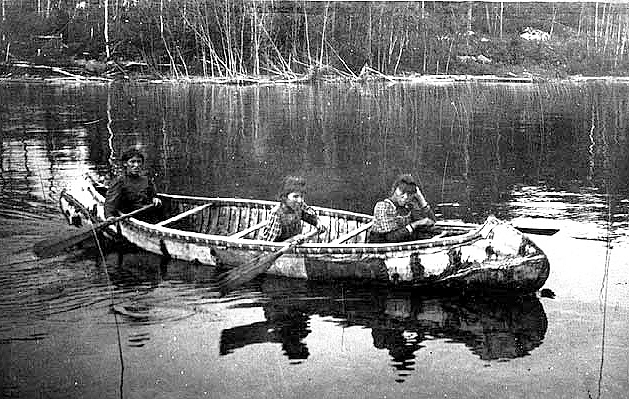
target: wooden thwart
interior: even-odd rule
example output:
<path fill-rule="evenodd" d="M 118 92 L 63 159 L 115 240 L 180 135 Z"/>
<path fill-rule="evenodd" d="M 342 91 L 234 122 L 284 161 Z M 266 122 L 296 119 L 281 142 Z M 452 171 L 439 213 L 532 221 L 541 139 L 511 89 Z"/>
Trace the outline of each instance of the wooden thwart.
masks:
<path fill-rule="evenodd" d="M 262 228 L 267 225 L 269 221 L 265 220 L 257 224 L 239 232 L 233 234 L 228 237 L 232 238 L 236 238 L 235 239 L 244 237 L 251 233 L 252 233 Z"/>
<path fill-rule="evenodd" d="M 361 226 L 361 227 L 351 231 L 344 235 L 339 237 L 329 243 L 333 244 L 340 244 L 362 233 L 372 227 L 374 222 L 373 221 Z"/>
<path fill-rule="evenodd" d="M 172 223 L 199 212 L 208 207 L 214 204 L 210 203 L 207 204 L 201 205 L 179 214 L 172 217 L 166 220 L 160 222 L 155 225 L 157 226 L 164 226 Z"/>

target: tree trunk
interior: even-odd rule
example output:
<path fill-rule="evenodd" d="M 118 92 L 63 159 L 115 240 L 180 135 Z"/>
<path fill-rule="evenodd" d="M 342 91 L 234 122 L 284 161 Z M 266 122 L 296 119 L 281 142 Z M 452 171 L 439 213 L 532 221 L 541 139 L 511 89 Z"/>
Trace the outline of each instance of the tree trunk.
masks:
<path fill-rule="evenodd" d="M 503 20 L 504 8 L 504 4 L 502 1 L 500 4 L 500 39 L 504 38 L 503 37 Z"/>
<path fill-rule="evenodd" d="M 258 28 L 258 24 L 257 5 L 254 0 L 253 7 L 253 12 L 251 17 L 252 21 L 252 31 L 254 51 L 254 62 L 253 71 L 254 75 L 259 76 L 260 74 L 260 58 L 259 54 L 260 46 Z"/>
<path fill-rule="evenodd" d="M 467 31 L 465 36 L 466 38 L 466 49 L 469 54 L 470 49 L 469 40 L 469 34 L 472 30 L 472 7 L 473 3 L 469 1 L 468 5 L 467 16 Z"/>
<path fill-rule="evenodd" d="M 594 40 L 595 48 L 597 47 L 598 41 L 598 3 L 597 1 L 595 5 L 595 9 L 594 34 Z"/>
<path fill-rule="evenodd" d="M 553 4 L 553 12 L 551 22 L 550 32 L 549 33 L 550 37 L 554 36 L 553 35 L 554 27 L 556 16 L 557 10 L 555 4 Z"/>
<path fill-rule="evenodd" d="M 368 61 L 370 66 L 373 66 L 372 45 L 372 6 L 370 2 L 369 5 L 369 14 L 368 35 Z"/>
<path fill-rule="evenodd" d="M 5 6 L 6 0 L 2 0 L 2 21 L 3 23 L 6 22 L 6 8 Z M 6 39 L 6 34 L 3 29 L 2 36 L 2 41 L 4 42 Z"/>
<path fill-rule="evenodd" d="M 109 17 L 108 12 L 108 0 L 104 0 L 104 31 L 105 47 L 105 51 L 107 60 L 109 60 L 110 56 L 109 38 L 108 21 Z"/>
<path fill-rule="evenodd" d="M 578 29 L 577 36 L 580 37 L 582 28 L 582 21 L 585 4 L 583 3 L 582 2 L 581 7 L 578 23 Z"/>
<path fill-rule="evenodd" d="M 325 7 L 323 24 L 321 38 L 321 45 L 319 57 L 319 66 L 323 65 L 324 46 L 326 38 L 325 39 L 328 12 L 329 4 L 328 2 Z"/>
<path fill-rule="evenodd" d="M 160 21 L 160 30 L 161 38 L 163 42 L 166 52 L 168 53 L 169 59 L 171 66 L 172 71 L 175 76 L 178 77 L 178 73 L 175 61 L 170 50 L 164 34 L 164 30 L 163 7 L 163 1 L 165 0 L 160 0 L 160 13 L 159 17 Z"/>
<path fill-rule="evenodd" d="M 305 29 L 306 43 L 308 58 L 308 67 L 312 66 L 312 58 L 310 45 L 309 32 L 309 28 L 308 17 L 306 7 L 304 7 L 304 17 Z"/>

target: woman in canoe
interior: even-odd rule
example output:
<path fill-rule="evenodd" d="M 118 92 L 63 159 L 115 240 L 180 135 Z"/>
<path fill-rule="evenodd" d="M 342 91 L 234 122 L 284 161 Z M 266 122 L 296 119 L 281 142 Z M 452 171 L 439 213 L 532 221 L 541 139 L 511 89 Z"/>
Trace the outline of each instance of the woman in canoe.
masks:
<path fill-rule="evenodd" d="M 269 216 L 269 221 L 262 230 L 260 239 L 268 241 L 284 241 L 302 233 L 302 220 L 316 227 L 320 232 L 325 230 L 313 209 L 307 205 L 304 199 L 305 189 L 305 181 L 302 177 L 288 176 L 283 179 L 281 191 L 278 194 L 280 203 L 271 212 Z"/>
<path fill-rule="evenodd" d="M 374 224 L 369 233 L 368 241 L 374 243 L 401 242 L 431 237 L 432 227 L 435 223 L 435 214 L 425 199 L 416 180 L 409 174 L 402 174 L 394 182 L 390 197 L 376 203 L 374 210 Z"/>
<path fill-rule="evenodd" d="M 153 183 L 148 177 L 144 175 L 144 155 L 138 149 L 132 148 L 122 153 L 121 160 L 124 169 L 124 173 L 112 182 L 107 191 L 105 205 L 105 217 L 110 218 L 117 217 L 120 213 L 125 214 L 152 203 L 155 207 L 159 207 L 161 203 L 160 199 L 156 197 L 156 191 Z M 152 221 L 159 217 L 159 212 L 155 212 L 154 209 L 145 212 L 143 219 Z"/>

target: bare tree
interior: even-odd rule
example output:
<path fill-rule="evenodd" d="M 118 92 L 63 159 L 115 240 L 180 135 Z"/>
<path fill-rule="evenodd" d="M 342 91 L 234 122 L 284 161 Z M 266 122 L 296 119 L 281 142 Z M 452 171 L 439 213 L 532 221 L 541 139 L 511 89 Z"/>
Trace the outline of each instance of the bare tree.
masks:
<path fill-rule="evenodd" d="M 109 20 L 108 9 L 108 0 L 104 0 L 104 30 L 105 48 L 106 56 L 108 60 L 110 57 L 109 36 L 109 28 L 108 30 L 109 23 L 108 18 Z"/>

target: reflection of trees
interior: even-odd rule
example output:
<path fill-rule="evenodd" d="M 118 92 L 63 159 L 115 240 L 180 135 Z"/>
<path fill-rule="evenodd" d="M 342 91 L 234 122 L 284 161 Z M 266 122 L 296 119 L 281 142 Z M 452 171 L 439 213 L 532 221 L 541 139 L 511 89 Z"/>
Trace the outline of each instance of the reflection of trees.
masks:
<path fill-rule="evenodd" d="M 160 111 L 167 115 L 162 142 L 168 142 L 167 174 L 173 191 L 195 191 L 199 194 L 232 195 L 272 198 L 276 191 L 271 184 L 287 173 L 301 173 L 309 178 L 311 202 L 370 213 L 373 202 L 387 193 L 390 182 L 398 172 L 409 171 L 419 174 L 430 202 L 459 202 L 461 213 L 447 216 L 460 217 L 476 214 L 482 217 L 498 203 L 504 202 L 513 184 L 535 185 L 542 181 L 550 187 L 570 188 L 574 181 L 592 180 L 599 186 L 609 158 L 623 164 L 620 148 L 626 137 L 605 125 L 626 126 L 619 108 L 604 107 L 600 98 L 607 90 L 597 86 L 587 86 L 582 90 L 566 90 L 565 85 L 515 86 L 503 85 L 489 86 L 467 84 L 442 86 L 396 85 L 388 87 L 374 82 L 360 86 L 320 84 L 291 87 L 207 87 L 162 93 L 171 97 Z M 614 88 L 610 90 L 615 103 L 622 107 L 622 89 Z M 595 127 L 592 140 L 588 137 L 593 117 Z M 155 103 L 146 103 L 148 114 Z M 584 161 L 591 152 L 592 162 Z M 592 115 L 592 107 L 600 111 Z"/>
<path fill-rule="evenodd" d="M 7 205 L 14 201 L 22 207 L 47 200 L 50 192 L 63 186 L 71 179 L 86 169 L 91 149 L 100 147 L 100 143 L 94 143 L 82 122 L 98 119 L 98 114 L 89 114 L 93 110 L 98 110 L 102 92 L 99 87 L 83 87 L 79 90 L 74 87 L 31 84 L 17 84 L 2 88 L 0 114 L 1 145 L 0 160 L 2 164 L 2 187 L 7 193 Z"/>
<path fill-rule="evenodd" d="M 525 356 L 541 344 L 547 329 L 547 319 L 542 306 L 536 296 L 500 299 L 464 298 L 454 299 L 424 298 L 408 293 L 393 293 L 377 289 L 345 288 L 341 285 L 318 284 L 282 279 L 266 278 L 261 289 L 266 297 L 261 302 L 239 306 L 254 307 L 262 306 L 267 320 L 224 330 L 221 335 L 220 354 L 226 355 L 242 347 L 256 343 L 271 342 L 281 343 L 288 359 L 307 359 L 309 351 L 302 341 L 309 333 L 308 318 L 315 314 L 322 317 L 330 316 L 342 327 L 359 326 L 371 329 L 374 347 L 388 350 L 393 365 L 399 372 L 401 378 L 414 368 L 416 352 L 424 347 L 421 343 L 429 339 L 446 339 L 450 342 L 465 344 L 472 352 L 484 360 L 509 359 Z"/>
<path fill-rule="evenodd" d="M 118 154 L 129 145 L 138 145 L 147 151 L 149 168 L 158 173 L 160 190 L 190 194 L 274 198 L 276 182 L 286 173 L 302 173 L 309 179 L 309 202 L 370 213 L 374 202 L 386 194 L 393 175 L 407 170 L 419 174 L 430 202 L 459 202 L 461 207 L 448 217 L 482 216 L 504 201 L 515 184 L 534 185 L 544 182 L 548 187 L 569 190 L 574 186 L 615 184 L 619 191 L 627 190 L 627 122 L 623 112 L 627 104 L 627 89 L 619 85 L 585 85 L 575 88 L 557 84 L 516 86 L 463 84 L 438 86 L 369 83 L 358 85 L 319 84 L 294 86 L 138 85 L 38 88 L 26 85 L 13 90 L 2 107 L 4 179 L 23 158 L 23 153 L 12 150 L 24 139 L 30 151 L 45 148 L 46 155 L 29 154 L 29 169 L 33 172 L 37 166 L 44 181 L 88 165 L 108 168 L 108 123 L 113 133 L 113 150 Z M 42 188 L 37 176 L 29 190 L 38 195 Z M 105 96 L 111 99 L 108 119 Z M 621 174 L 615 181 L 607 181 L 615 173 Z M 40 165 L 35 165 L 35 159 L 46 160 Z"/>

